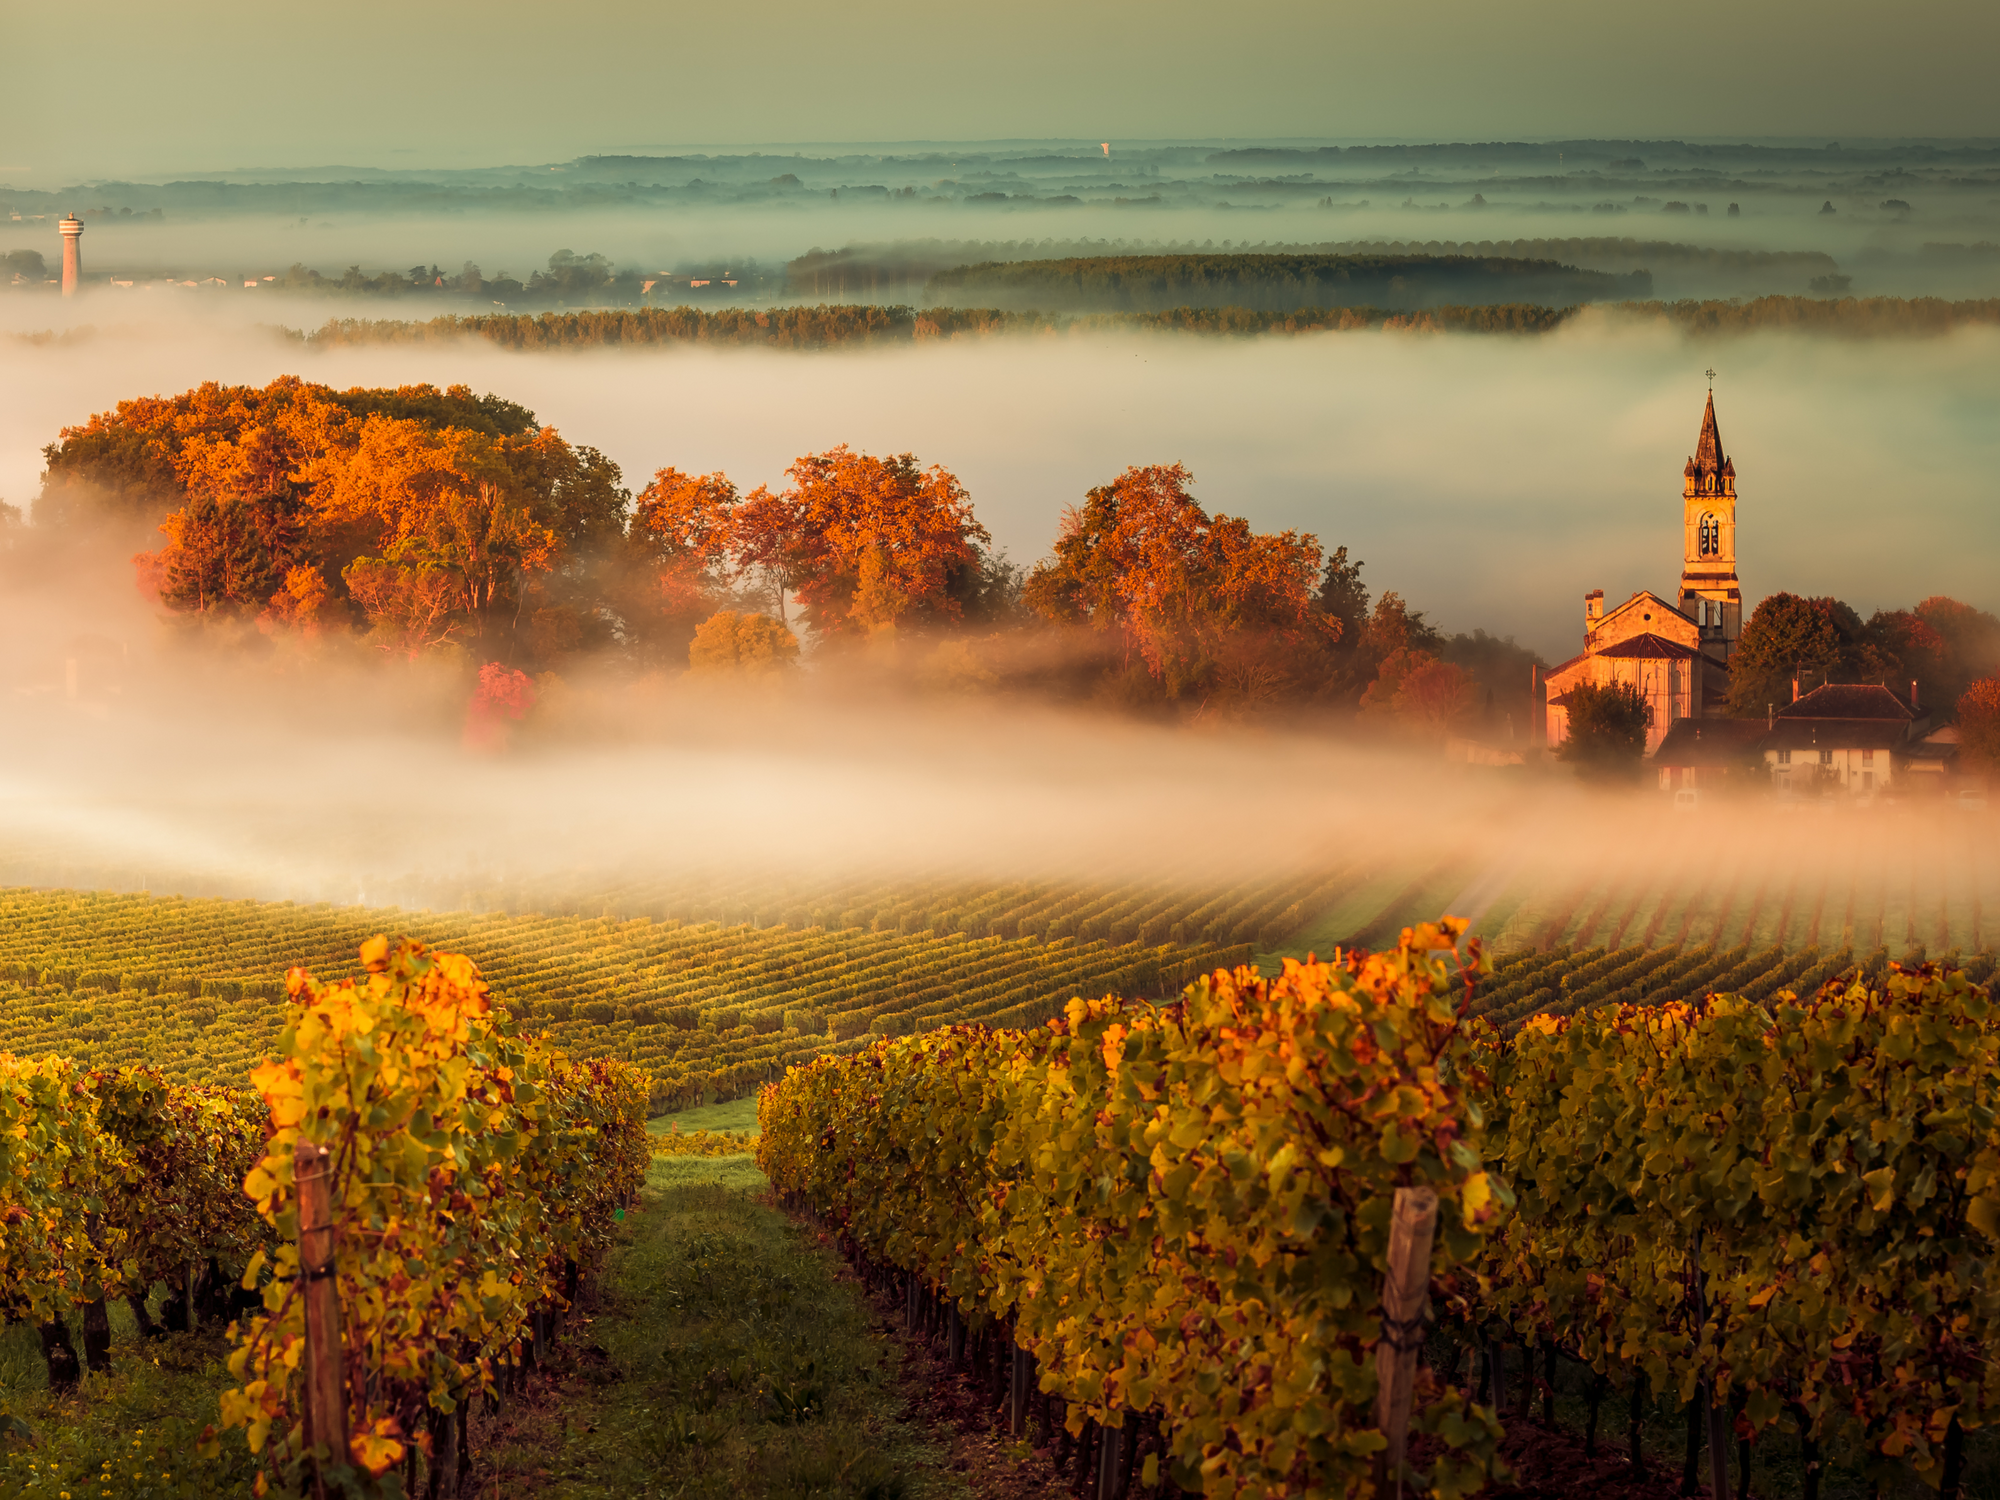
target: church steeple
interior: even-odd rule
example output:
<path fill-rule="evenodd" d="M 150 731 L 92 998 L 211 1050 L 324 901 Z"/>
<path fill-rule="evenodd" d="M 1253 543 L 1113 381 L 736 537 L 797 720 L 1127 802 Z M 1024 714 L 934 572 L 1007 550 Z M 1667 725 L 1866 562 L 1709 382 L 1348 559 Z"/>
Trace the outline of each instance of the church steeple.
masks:
<path fill-rule="evenodd" d="M 1704 648 L 1726 661 L 1741 630 L 1741 592 L 1735 564 L 1735 470 L 1721 443 L 1711 387 L 1695 452 L 1684 467 L 1684 562 L 1679 607 L 1700 625 Z"/>
<path fill-rule="evenodd" d="M 1733 494 L 1734 465 L 1724 454 L 1710 388 L 1702 425 L 1695 453 L 1689 460 L 1684 470 L 1684 476 L 1688 482 L 1686 493 Z"/>

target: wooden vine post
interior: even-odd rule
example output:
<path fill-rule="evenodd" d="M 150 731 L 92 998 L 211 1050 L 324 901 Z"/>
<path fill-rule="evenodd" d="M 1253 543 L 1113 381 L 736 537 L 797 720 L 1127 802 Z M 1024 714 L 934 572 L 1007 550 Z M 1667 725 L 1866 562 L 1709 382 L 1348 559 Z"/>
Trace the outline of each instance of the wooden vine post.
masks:
<path fill-rule="evenodd" d="M 1417 1364 L 1423 1341 L 1423 1323 L 1438 1205 L 1436 1193 L 1430 1188 L 1398 1188 L 1395 1193 L 1383 1296 L 1383 1330 L 1375 1349 L 1378 1384 L 1375 1420 L 1388 1445 L 1375 1458 L 1375 1483 L 1379 1495 L 1393 1478 L 1400 1489 Z"/>
<path fill-rule="evenodd" d="M 325 1148 L 301 1139 L 295 1150 L 295 1177 L 299 1216 L 300 1276 L 304 1283 L 306 1390 L 305 1434 L 308 1445 L 326 1448 L 329 1465 L 347 1464 L 348 1417 L 330 1198 L 331 1155 Z M 312 1492 L 322 1500 L 325 1494 L 324 1476 L 316 1470 Z"/>

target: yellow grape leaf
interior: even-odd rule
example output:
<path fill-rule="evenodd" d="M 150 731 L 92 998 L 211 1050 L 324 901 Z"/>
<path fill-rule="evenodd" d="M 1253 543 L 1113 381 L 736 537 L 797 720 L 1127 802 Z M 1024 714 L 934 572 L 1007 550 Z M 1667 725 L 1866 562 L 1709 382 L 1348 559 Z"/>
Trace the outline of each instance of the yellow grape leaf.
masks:
<path fill-rule="evenodd" d="M 1869 1188 L 1873 1198 L 1871 1206 L 1877 1212 L 1886 1211 L 1894 1203 L 1894 1168 L 1886 1166 L 1862 1175 L 1862 1182 Z"/>
<path fill-rule="evenodd" d="M 366 1468 L 371 1475 L 378 1476 L 402 1459 L 406 1446 L 399 1440 L 400 1428 L 394 1417 L 377 1418 L 369 1430 L 353 1435 L 350 1440 L 350 1450 L 358 1464 Z"/>
<path fill-rule="evenodd" d="M 1777 1286 L 1773 1284 L 1752 1295 L 1748 1300 L 1748 1306 L 1755 1308 L 1761 1308 L 1767 1305 L 1775 1296 L 1777 1292 Z"/>
<path fill-rule="evenodd" d="M 1973 1198 L 1968 1205 L 1967 1220 L 1974 1227 L 1989 1237 L 2000 1238 L 2000 1201 L 1981 1195 Z"/>

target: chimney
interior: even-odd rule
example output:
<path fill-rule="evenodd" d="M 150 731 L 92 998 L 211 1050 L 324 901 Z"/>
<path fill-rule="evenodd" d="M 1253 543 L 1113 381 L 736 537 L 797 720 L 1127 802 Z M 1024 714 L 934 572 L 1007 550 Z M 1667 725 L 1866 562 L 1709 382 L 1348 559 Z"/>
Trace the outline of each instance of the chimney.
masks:
<path fill-rule="evenodd" d="M 1603 616 L 1604 590 L 1596 589 L 1585 595 L 1586 609 L 1586 624 L 1587 632 L 1598 624 Z"/>
<path fill-rule="evenodd" d="M 1775 717 L 1774 704 L 1767 703 L 1767 731 L 1774 729 Z"/>
<path fill-rule="evenodd" d="M 1918 712 L 1920 707 L 1919 698 L 1918 680 L 1912 679 L 1911 684 L 1910 705 L 1913 713 Z"/>
<path fill-rule="evenodd" d="M 1800 680 L 1796 675 L 1792 680 L 1792 702 L 1796 704 L 1800 696 Z"/>

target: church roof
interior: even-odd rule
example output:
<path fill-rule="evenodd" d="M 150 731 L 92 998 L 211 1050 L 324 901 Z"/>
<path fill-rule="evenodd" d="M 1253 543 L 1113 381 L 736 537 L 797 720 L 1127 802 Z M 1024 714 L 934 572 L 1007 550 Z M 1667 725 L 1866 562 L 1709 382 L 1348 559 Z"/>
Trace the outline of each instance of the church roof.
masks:
<path fill-rule="evenodd" d="M 1646 631 L 1629 637 L 1594 653 L 1605 658 L 1690 660 L 1699 654 L 1696 649 Z"/>
<path fill-rule="evenodd" d="M 1724 455 L 1714 408 L 1712 389 L 1708 396 L 1702 426 L 1695 453 L 1689 460 L 1684 471 L 1687 476 L 1722 475 L 1734 476 L 1733 463 Z"/>
<path fill-rule="evenodd" d="M 1917 716 L 1895 692 L 1876 684 L 1826 684 L 1777 709 L 1777 717 L 1795 719 L 1873 720 L 1906 724 Z"/>

